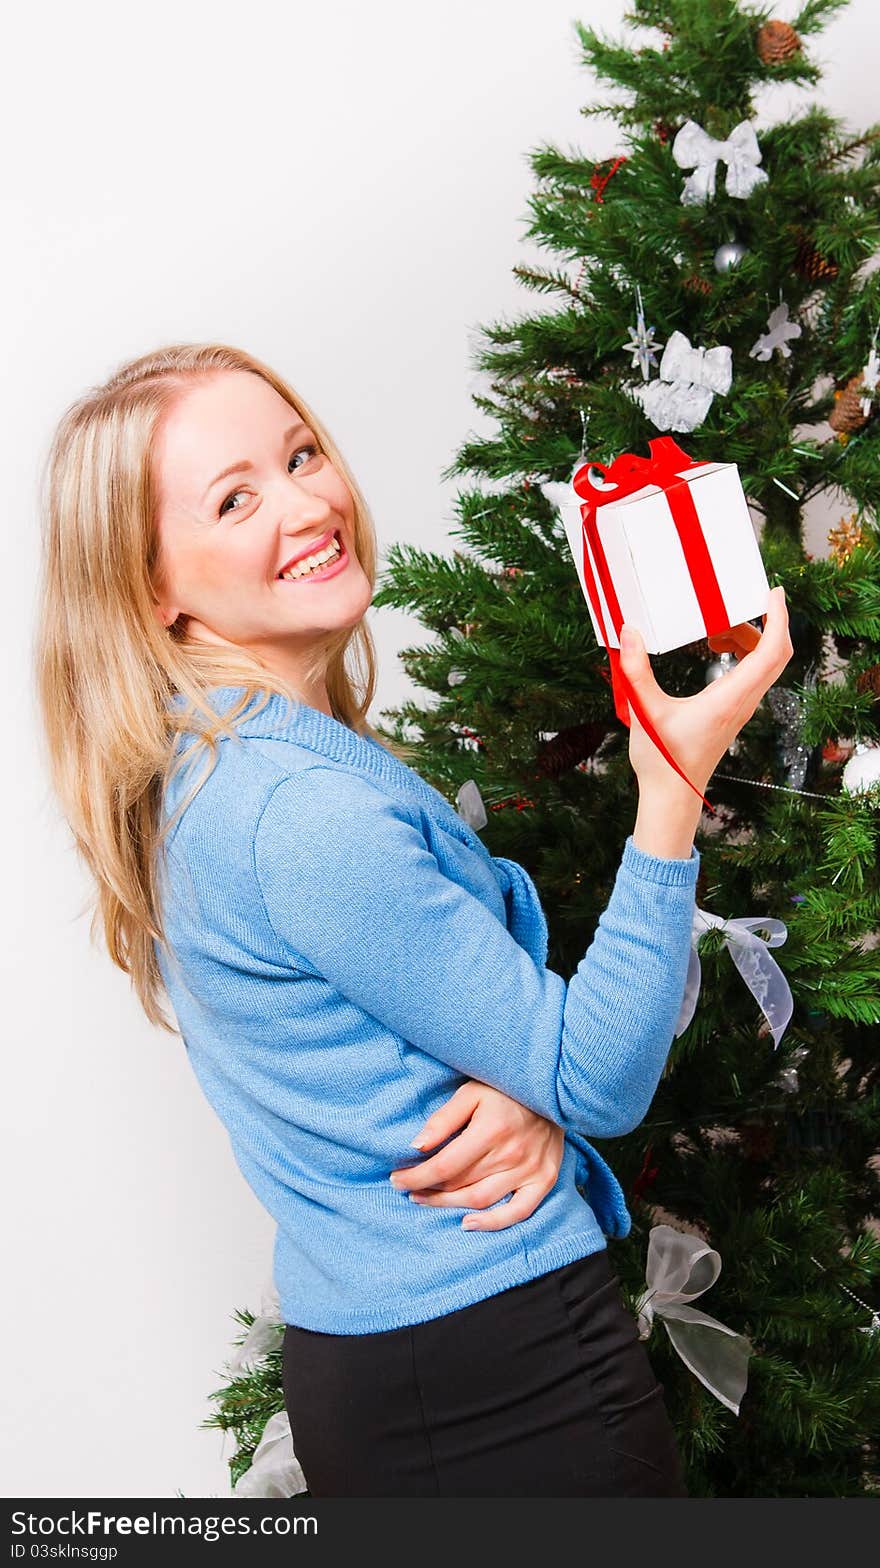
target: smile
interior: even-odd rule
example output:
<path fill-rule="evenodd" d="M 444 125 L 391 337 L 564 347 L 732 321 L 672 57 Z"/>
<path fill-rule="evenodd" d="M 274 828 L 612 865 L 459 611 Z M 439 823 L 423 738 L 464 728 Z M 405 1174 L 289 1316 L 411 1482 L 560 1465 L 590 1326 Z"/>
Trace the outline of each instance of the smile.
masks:
<path fill-rule="evenodd" d="M 280 574 L 277 580 L 292 582 L 307 581 L 323 581 L 343 570 L 348 563 L 348 556 L 338 531 L 334 530 L 331 542 L 324 548 L 311 555 L 304 557 L 288 570 Z"/>

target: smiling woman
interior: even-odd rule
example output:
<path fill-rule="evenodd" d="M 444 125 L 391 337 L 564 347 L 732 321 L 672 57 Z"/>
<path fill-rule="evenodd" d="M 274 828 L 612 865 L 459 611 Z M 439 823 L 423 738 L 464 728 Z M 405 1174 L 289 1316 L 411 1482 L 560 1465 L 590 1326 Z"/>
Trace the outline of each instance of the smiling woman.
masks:
<path fill-rule="evenodd" d="M 327 1321 L 326 1283 L 342 1257 L 341 1307 L 349 1327 L 362 1321 L 355 1275 L 367 1280 L 387 1267 L 393 1309 L 416 1318 L 449 1305 L 447 1234 L 474 1248 L 454 1209 L 468 1209 L 469 1230 L 502 1233 L 540 1212 L 540 1227 L 558 1231 L 558 1214 L 568 1213 L 576 1250 L 583 1247 L 582 1201 L 572 1181 L 558 1185 L 565 1140 L 556 1122 L 493 1084 L 435 1062 L 432 1083 L 404 1065 L 405 1040 L 387 1032 L 371 1044 L 374 1021 L 314 968 L 305 991 L 302 965 L 269 928 L 262 887 L 252 879 L 259 825 L 278 784 L 322 756 L 337 771 L 312 827 L 293 813 L 283 837 L 325 841 L 324 806 L 340 810 L 355 839 L 375 837 L 381 797 L 366 796 L 352 815 L 344 805 L 346 786 L 372 777 L 442 817 L 482 878 L 481 915 L 521 953 L 504 925 L 511 868 L 492 859 L 449 806 L 366 722 L 376 680 L 373 642 L 365 618 L 375 581 L 376 538 L 364 500 L 330 435 L 289 385 L 261 362 L 230 346 L 181 344 L 136 359 L 70 407 L 57 425 L 46 469 L 35 671 L 52 783 L 94 884 L 108 952 L 128 976 L 150 1021 L 181 1037 L 208 1098 L 226 1126 L 239 1166 L 301 1258 L 301 1307 L 284 1291 L 290 1326 Z M 519 1273 L 528 1253 L 516 1235 L 502 1241 L 487 1282 L 475 1252 L 462 1257 L 465 1296 Z M 339 891 L 332 874 L 311 890 L 291 876 L 282 901 L 310 900 L 329 931 Z M 358 923 L 346 945 L 355 952 L 370 922 L 371 871 L 349 906 Z M 344 1411 L 323 1404 L 313 1410 L 298 1396 L 296 1421 L 328 1420 L 330 1435 L 343 1433 Z M 413 1217 L 434 1215 L 433 1263 L 425 1269 L 426 1229 L 413 1233 Z M 401 910 L 421 888 L 420 876 L 397 896 Z M 388 1455 L 367 1440 L 393 1488 Z M 191 760 L 209 764 L 188 792 Z M 440 1151 L 413 1163 L 413 1146 Z M 399 1205 L 416 1184 L 422 1203 Z M 176 1014 L 177 1029 L 161 1009 L 167 998 Z M 441 877 L 441 900 L 457 886 Z M 380 871 L 393 889 L 393 864 Z"/>
<path fill-rule="evenodd" d="M 374 525 L 361 491 L 328 430 L 293 387 L 257 358 L 226 344 L 176 344 L 132 360 L 69 407 L 57 424 L 43 476 L 43 551 L 35 650 L 36 681 L 53 785 L 97 886 L 98 908 L 111 958 L 128 974 L 150 1021 L 168 1029 L 153 941 L 163 933 L 155 886 L 154 853 L 160 839 L 158 812 L 168 778 L 182 763 L 174 735 L 196 731 L 198 755 L 217 760 L 217 739 L 232 732 L 237 710 L 219 716 L 209 696 L 219 687 L 236 686 L 242 710 L 256 696 L 273 693 L 308 703 L 359 734 L 372 734 L 367 718 L 376 683 L 375 650 L 365 612 L 374 588 L 377 550 Z M 312 550 L 330 529 L 337 530 L 346 547 L 346 567 L 328 581 L 307 579 L 311 592 L 277 579 L 279 571 L 295 555 Z"/>
<path fill-rule="evenodd" d="M 371 601 L 373 584 L 357 556 L 354 495 L 344 475 L 319 442 L 299 440 L 313 431 L 304 420 L 289 426 L 290 403 L 259 375 L 230 370 L 204 376 L 177 397 L 157 428 L 154 449 L 157 500 L 156 521 L 159 543 L 157 618 L 166 627 L 185 615 L 191 639 L 250 649 L 315 707 L 334 716 L 325 673 L 313 663 L 319 642 L 360 624 Z M 305 561 L 331 547 L 338 560 L 326 570 L 298 571 L 294 579 L 324 591 L 296 597 L 276 589 L 293 562 Z M 224 480 L 247 473 L 247 483 L 223 496 Z M 225 452 L 248 451 L 215 471 Z"/>

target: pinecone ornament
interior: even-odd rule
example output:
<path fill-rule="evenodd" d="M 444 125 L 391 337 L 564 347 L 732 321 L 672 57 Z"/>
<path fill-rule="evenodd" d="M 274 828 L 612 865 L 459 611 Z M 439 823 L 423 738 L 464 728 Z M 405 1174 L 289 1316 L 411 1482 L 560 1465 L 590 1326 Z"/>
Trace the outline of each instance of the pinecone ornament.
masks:
<path fill-rule="evenodd" d="M 538 750 L 537 769 L 539 775 L 555 779 L 574 768 L 586 759 L 592 757 L 607 737 L 608 727 L 604 721 L 587 721 L 583 723 L 567 727 L 548 740 L 542 742 Z"/>
<path fill-rule="evenodd" d="M 861 402 L 864 395 L 863 386 L 863 375 L 860 371 L 848 381 L 845 387 L 835 392 L 835 405 L 829 416 L 828 423 L 836 433 L 849 435 L 860 429 L 867 421 L 867 417 L 862 411 Z"/>
<path fill-rule="evenodd" d="M 783 62 L 801 49 L 801 40 L 795 29 L 789 23 L 779 20 L 769 20 L 761 26 L 756 35 L 756 49 L 762 63 L 770 65 Z"/>
<path fill-rule="evenodd" d="M 795 259 L 795 267 L 799 273 L 810 281 L 822 281 L 836 277 L 839 271 L 838 264 L 821 255 L 808 235 L 801 233 L 799 246 Z"/>
<path fill-rule="evenodd" d="M 748 1160 L 762 1165 L 772 1159 L 776 1144 L 776 1132 L 774 1127 L 758 1121 L 743 1122 L 739 1129 L 740 1141 Z"/>
<path fill-rule="evenodd" d="M 875 665 L 863 671 L 856 677 L 856 689 L 861 693 L 870 692 L 876 700 L 880 697 L 880 665 Z"/>

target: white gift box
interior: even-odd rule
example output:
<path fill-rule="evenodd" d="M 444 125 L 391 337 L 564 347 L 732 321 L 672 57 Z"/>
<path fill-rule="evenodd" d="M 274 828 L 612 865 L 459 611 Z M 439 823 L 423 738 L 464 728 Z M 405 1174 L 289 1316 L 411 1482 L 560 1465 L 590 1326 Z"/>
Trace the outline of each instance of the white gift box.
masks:
<path fill-rule="evenodd" d="M 728 627 L 766 614 L 770 589 L 736 464 L 710 462 L 675 471 L 665 486 L 650 482 L 617 499 L 609 499 L 621 485 L 605 483 L 595 470 L 590 471 L 596 494 L 596 528 L 617 597 L 623 621 L 640 629 L 648 653 L 662 653 L 707 636 L 707 627 L 673 515 L 676 486 L 686 486 L 695 507 L 701 531 L 728 614 Z M 607 644 L 589 596 L 584 567 L 584 534 L 580 498 L 570 483 L 542 485 L 543 494 L 559 509 L 599 646 L 619 648 L 619 641 L 591 548 L 587 545 L 608 639 Z M 708 635 L 726 629 L 713 626 Z"/>

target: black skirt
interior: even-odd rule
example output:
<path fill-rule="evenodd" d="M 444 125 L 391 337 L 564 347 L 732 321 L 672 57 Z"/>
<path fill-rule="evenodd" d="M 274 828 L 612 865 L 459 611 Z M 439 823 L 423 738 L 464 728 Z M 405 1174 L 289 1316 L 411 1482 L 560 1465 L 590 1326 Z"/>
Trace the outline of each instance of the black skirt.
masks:
<path fill-rule="evenodd" d="M 359 1335 L 323 1333 L 287 1324 L 283 1339 L 283 1389 L 294 1445 L 311 1496 L 537 1497 L 687 1496 L 679 1454 L 659 1384 L 620 1291 L 620 1282 L 603 1250 L 441 1317 L 388 1331 Z"/>

